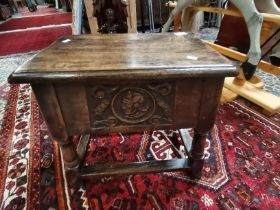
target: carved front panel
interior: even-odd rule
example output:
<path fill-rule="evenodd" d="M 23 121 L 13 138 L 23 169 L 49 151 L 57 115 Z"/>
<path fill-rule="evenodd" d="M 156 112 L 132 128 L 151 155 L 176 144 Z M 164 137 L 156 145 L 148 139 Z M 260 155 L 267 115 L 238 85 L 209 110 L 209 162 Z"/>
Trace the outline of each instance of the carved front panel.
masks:
<path fill-rule="evenodd" d="M 113 127 L 124 126 L 139 126 L 152 125 L 156 126 L 163 125 L 172 125 L 173 121 L 174 95 L 174 83 L 164 83 L 162 84 L 154 83 L 152 84 L 135 85 L 125 86 L 114 86 L 110 85 L 106 86 L 91 86 L 87 87 L 89 108 L 91 113 L 91 123 L 93 128 Z"/>

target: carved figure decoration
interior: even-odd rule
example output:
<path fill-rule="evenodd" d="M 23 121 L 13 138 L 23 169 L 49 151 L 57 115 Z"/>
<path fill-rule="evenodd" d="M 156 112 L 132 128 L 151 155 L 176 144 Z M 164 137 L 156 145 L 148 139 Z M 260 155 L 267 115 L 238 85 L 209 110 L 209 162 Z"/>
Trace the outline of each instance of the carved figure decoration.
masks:
<path fill-rule="evenodd" d="M 126 33 L 128 32 L 127 19 L 128 13 L 127 15 L 127 10 L 128 0 L 93 0 L 93 5 L 94 9 L 93 14 L 97 19 L 98 29 L 99 27 L 98 32 L 103 33 Z"/>
<path fill-rule="evenodd" d="M 244 75 L 247 80 L 251 79 L 255 72 L 256 66 L 259 62 L 261 58 L 260 39 L 260 35 L 263 18 L 259 12 L 259 11 L 267 13 L 276 14 L 280 15 L 280 10 L 277 6 L 274 0 L 230 0 L 241 12 L 246 22 L 250 38 L 250 47 L 248 53 L 247 52 L 248 60 L 242 64 Z M 198 0 L 178 0 L 177 5 L 172 11 L 168 20 L 163 28 L 163 32 L 167 32 L 175 16 L 181 12 L 184 9 L 191 5 Z M 200 0 L 203 1 L 205 0 Z"/>
<path fill-rule="evenodd" d="M 113 113 L 117 118 L 124 122 L 129 123 L 135 124 L 136 123 L 142 122 L 150 118 L 153 114 L 155 110 L 155 100 L 153 96 L 148 92 L 144 89 L 140 88 L 130 88 L 128 89 L 124 89 L 120 90 L 120 92 L 113 97 L 112 101 L 112 105 L 111 105 Z"/>
<path fill-rule="evenodd" d="M 93 127 L 97 127 L 103 125 L 106 127 L 112 127 L 125 125 L 129 124 L 133 125 L 137 124 L 144 125 L 150 123 L 154 125 L 171 124 L 172 122 L 172 110 L 174 98 L 174 85 L 171 83 L 165 83 L 161 84 L 150 84 L 145 87 L 132 86 L 130 87 L 108 86 L 96 86 L 88 88 L 89 96 L 89 103 L 94 105 L 91 108 L 91 115 L 95 122 Z"/>
<path fill-rule="evenodd" d="M 121 107 L 124 113 L 127 118 L 136 118 L 140 117 L 146 113 L 149 109 L 150 107 L 149 105 L 145 103 L 145 98 L 141 93 L 137 92 L 132 92 L 130 89 L 126 94 L 122 100 L 122 104 Z"/>

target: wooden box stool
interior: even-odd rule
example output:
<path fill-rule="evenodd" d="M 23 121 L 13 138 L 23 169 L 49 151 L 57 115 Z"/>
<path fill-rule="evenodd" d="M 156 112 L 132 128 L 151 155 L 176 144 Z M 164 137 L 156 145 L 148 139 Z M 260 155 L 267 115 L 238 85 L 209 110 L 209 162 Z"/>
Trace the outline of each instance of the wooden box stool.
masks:
<path fill-rule="evenodd" d="M 206 46 L 191 34 L 130 34 L 69 36 L 60 39 L 11 74 L 9 78 L 9 83 L 30 83 L 39 105 L 41 111 L 54 140 L 59 142 L 68 175 L 73 176 L 72 181 L 80 177 L 85 178 L 95 176 L 129 174 L 191 169 L 191 175 L 195 178 L 200 178 L 203 165 L 204 147 L 207 133 L 213 126 L 223 84 L 225 76 L 237 76 L 236 67 L 226 59 Z M 145 130 L 168 129 L 177 129 L 180 128 L 195 128 L 191 157 L 179 159 L 130 163 L 104 164 L 97 164 L 90 166 L 83 166 L 83 158 L 85 154 L 89 133 L 102 134 L 114 132 L 141 132 Z M 74 135 L 84 135 L 76 152 L 71 137 Z"/>

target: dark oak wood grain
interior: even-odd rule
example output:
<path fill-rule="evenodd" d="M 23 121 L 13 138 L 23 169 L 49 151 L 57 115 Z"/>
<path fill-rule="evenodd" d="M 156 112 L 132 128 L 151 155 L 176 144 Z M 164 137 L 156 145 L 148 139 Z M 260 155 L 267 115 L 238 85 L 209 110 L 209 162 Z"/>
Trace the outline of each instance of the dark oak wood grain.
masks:
<path fill-rule="evenodd" d="M 62 141 L 66 141 L 68 138 L 68 134 L 67 132 L 64 118 L 62 114 L 60 105 L 57 98 L 56 92 L 52 84 L 50 83 L 48 84 L 40 85 L 36 84 L 32 84 L 32 88 L 33 92 L 35 95 L 41 111 L 48 127 L 54 139 L 56 139 Z"/>
<path fill-rule="evenodd" d="M 9 78 L 10 83 L 31 83 L 34 92 L 47 125 L 54 139 L 59 142 L 68 174 L 73 184 L 82 177 L 139 173 L 158 172 L 191 168 L 191 177 L 200 178 L 203 165 L 203 152 L 207 133 L 213 127 L 224 79 L 227 76 L 235 76 L 237 72 L 236 67 L 230 62 L 202 44 L 201 41 L 189 34 L 149 34 L 141 35 L 124 34 L 120 35 L 70 36 L 59 40 L 47 49 L 41 52 L 35 57 L 17 70 Z M 83 169 L 83 160 L 89 138 L 88 134 L 82 139 L 76 151 L 70 136 L 93 133 L 96 135 L 117 132 L 127 133 L 161 129 L 179 129 L 182 128 L 195 128 L 193 143 L 189 159 L 174 160 L 119 164 L 115 165 L 109 164 L 94 165 Z M 62 43 L 67 38 L 70 42 Z"/>
<path fill-rule="evenodd" d="M 29 62 L 18 69 L 9 79 L 10 82 L 27 82 L 64 81 L 73 80 L 71 81 L 87 80 L 107 78 L 124 79 L 142 78 L 147 79 L 194 77 L 205 77 L 221 75 L 233 76 L 236 75 L 236 68 L 229 61 L 213 50 L 205 46 L 201 41 L 190 34 L 181 35 L 169 34 L 114 34 L 110 35 L 94 35 L 70 36 L 62 38 L 48 48 L 42 51 Z M 67 39 L 72 40 L 66 43 L 62 42 Z"/>
<path fill-rule="evenodd" d="M 89 177 L 108 176 L 124 175 L 131 174 L 136 174 L 156 172 L 156 173 L 170 171 L 183 170 L 190 169 L 189 159 L 170 159 L 172 160 L 154 161 L 133 162 L 131 163 L 100 163 L 90 166 L 84 167 L 82 171 L 82 177 L 85 178 Z"/>

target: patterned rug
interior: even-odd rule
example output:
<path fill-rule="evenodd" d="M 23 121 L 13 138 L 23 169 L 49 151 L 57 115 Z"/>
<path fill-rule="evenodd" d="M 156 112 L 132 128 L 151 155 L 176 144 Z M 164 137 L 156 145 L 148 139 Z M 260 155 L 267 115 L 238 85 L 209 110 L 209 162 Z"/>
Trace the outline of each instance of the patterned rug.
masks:
<path fill-rule="evenodd" d="M 7 209 L 148 209 L 280 209 L 280 187 L 280 140 L 279 136 L 280 128 L 276 121 L 266 118 L 245 106 L 235 102 L 224 105 L 219 108 L 215 126 L 208 136 L 205 157 L 206 161 L 201 181 L 191 181 L 187 174 L 180 172 L 110 177 L 106 177 L 84 182 L 84 186 L 78 190 L 68 189 L 63 167 L 60 163 L 60 154 L 57 145 L 53 143 L 40 114 L 29 85 L 11 86 L 3 82 L 0 88 L 1 101 L 6 101 L 0 134 L 0 209 Z M 169 139 L 174 133 L 180 141 L 181 137 L 178 131 L 153 131 L 155 132 L 124 135 L 118 133 L 107 136 L 91 137 L 86 160 L 86 164 L 91 164 L 96 161 L 140 161 L 153 159 L 158 160 L 180 157 L 186 154 L 182 147 L 176 149 Z M 192 130 L 184 130 L 181 134 L 191 142 Z M 79 138 L 75 137 L 73 141 L 77 142 Z M 274 119 L 280 119 L 278 114 Z"/>

